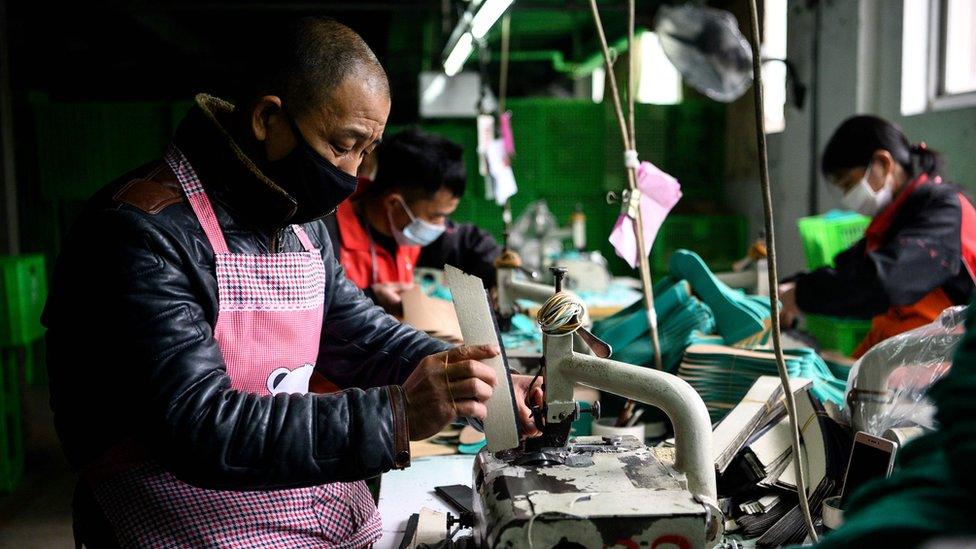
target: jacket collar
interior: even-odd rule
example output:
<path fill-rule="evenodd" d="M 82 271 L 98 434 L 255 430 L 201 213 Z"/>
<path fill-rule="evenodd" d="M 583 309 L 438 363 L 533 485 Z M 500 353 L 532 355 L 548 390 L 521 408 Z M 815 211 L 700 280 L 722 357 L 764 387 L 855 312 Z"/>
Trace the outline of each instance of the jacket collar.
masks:
<path fill-rule="evenodd" d="M 362 251 L 369 251 L 371 248 L 371 240 L 366 228 L 355 211 L 355 207 L 352 200 L 345 200 L 339 205 L 335 214 L 339 229 L 342 246 L 348 249 Z"/>
<path fill-rule="evenodd" d="M 941 183 L 941 177 L 930 178 L 926 173 L 922 173 L 910 182 L 887 207 L 874 217 L 865 232 L 866 244 L 867 251 L 875 251 L 883 242 L 887 234 L 902 208 L 910 195 L 921 186 L 931 182 L 935 184 Z"/>
<path fill-rule="evenodd" d="M 234 110 L 234 105 L 205 93 L 195 96 L 195 104 L 177 129 L 173 142 L 182 151 L 198 174 L 210 198 L 220 201 L 238 221 L 267 231 L 284 227 L 293 216 L 297 207 L 295 199 L 265 175 L 237 144 L 224 125 Z"/>

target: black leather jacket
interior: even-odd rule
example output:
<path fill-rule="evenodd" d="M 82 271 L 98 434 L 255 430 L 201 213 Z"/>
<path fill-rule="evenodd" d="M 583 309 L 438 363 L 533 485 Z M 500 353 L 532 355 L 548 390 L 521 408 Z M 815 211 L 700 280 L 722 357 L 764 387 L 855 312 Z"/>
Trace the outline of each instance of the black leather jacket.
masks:
<path fill-rule="evenodd" d="M 326 272 L 326 292 L 320 354 L 315 369 L 346 390 L 336 394 L 260 396 L 233 390 L 213 334 L 218 308 L 213 252 L 171 169 L 156 161 L 108 185 L 93 197 L 63 244 L 44 316 L 52 404 L 58 433 L 72 465 L 83 470 L 111 448 L 133 439 L 180 479 L 200 487 L 243 490 L 297 487 L 367 478 L 410 463 L 404 396 L 399 386 L 422 358 L 447 347 L 399 323 L 374 305 L 342 274 L 321 220 L 303 225 L 315 245 L 321 248 Z M 197 171 L 212 202 L 232 252 L 262 254 L 301 250 L 294 232 L 286 230 L 296 202 L 255 168 L 219 124 L 233 107 L 209 96 L 198 96 L 197 104 L 178 129 L 175 141 Z"/>

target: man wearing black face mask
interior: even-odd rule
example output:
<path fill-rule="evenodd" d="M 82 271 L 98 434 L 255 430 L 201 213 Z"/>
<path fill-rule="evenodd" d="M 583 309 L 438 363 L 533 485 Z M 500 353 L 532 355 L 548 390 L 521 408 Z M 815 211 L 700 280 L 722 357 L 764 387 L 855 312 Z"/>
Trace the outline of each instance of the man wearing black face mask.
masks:
<path fill-rule="evenodd" d="M 181 125 L 164 157 L 111 183 L 93 197 L 61 249 L 44 318 L 55 423 L 65 451 L 80 475 L 75 500 L 75 536 L 88 547 L 135 546 L 367 546 L 379 537 L 379 516 L 361 480 L 410 464 L 409 441 L 432 435 L 457 415 L 483 418 L 495 381 L 492 370 L 478 361 L 500 352 L 493 347 L 447 347 L 398 323 L 372 304 L 342 274 L 320 219 L 354 190 L 357 165 L 382 136 L 390 105 L 387 76 L 360 36 L 332 20 L 303 19 L 263 45 L 268 59 L 253 64 L 256 75 L 239 107 L 203 94 Z M 517 378 L 518 402 L 528 390 L 528 378 Z M 528 433 L 534 432 L 527 408 L 522 410 Z"/>

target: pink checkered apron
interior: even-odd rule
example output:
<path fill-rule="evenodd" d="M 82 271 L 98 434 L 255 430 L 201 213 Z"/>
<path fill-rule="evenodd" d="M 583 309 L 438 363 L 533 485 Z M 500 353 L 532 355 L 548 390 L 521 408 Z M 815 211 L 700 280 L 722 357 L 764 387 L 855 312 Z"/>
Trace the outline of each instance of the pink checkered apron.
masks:
<path fill-rule="evenodd" d="M 94 495 L 123 546 L 155 547 L 363 547 L 381 537 L 380 515 L 364 482 L 338 483 L 299 489 L 242 492 L 201 489 L 180 481 L 152 460 L 130 464 L 93 487 Z M 215 253 L 219 311 L 214 333 L 234 389 L 262 395 L 281 393 L 306 393 L 318 351 L 323 312 L 325 277 L 323 260 L 300 225 L 291 226 L 305 249 L 301 252 L 260 255 L 231 254 L 211 204 L 193 168 L 179 150 L 172 146 L 165 157 L 181 184 Z"/>

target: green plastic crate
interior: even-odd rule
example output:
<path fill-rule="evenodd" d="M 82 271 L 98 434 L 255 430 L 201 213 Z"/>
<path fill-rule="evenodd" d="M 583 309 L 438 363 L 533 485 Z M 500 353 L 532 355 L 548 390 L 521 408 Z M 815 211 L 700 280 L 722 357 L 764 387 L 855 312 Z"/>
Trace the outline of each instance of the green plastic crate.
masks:
<path fill-rule="evenodd" d="M 39 339 L 44 334 L 40 319 L 47 294 L 47 286 L 44 256 L 39 254 L 34 255 L 0 256 L 0 347 L 25 346 Z"/>
<path fill-rule="evenodd" d="M 666 218 L 657 235 L 651 251 L 651 269 L 655 276 L 667 275 L 669 258 L 676 249 L 687 249 L 696 252 L 712 270 L 717 272 L 730 270 L 733 263 L 746 255 L 748 244 L 748 223 L 745 217 L 740 215 L 671 215 Z"/>
<path fill-rule="evenodd" d="M 867 320 L 816 315 L 805 315 L 806 332 L 816 338 L 822 349 L 839 352 L 849 357 L 854 350 L 867 334 L 871 326 L 871 321 Z"/>
<path fill-rule="evenodd" d="M 17 369 L 16 350 L 9 349 L 0 349 L 0 492 L 12 492 L 19 483 L 22 477 L 24 465 L 24 439 L 21 418 L 21 403 Z"/>
<path fill-rule="evenodd" d="M 807 267 L 812 270 L 825 266 L 833 266 L 833 259 L 839 253 L 845 250 L 862 238 L 871 218 L 856 214 L 839 216 L 833 215 L 805 217 L 798 220 L 798 226 L 807 260 Z"/>

